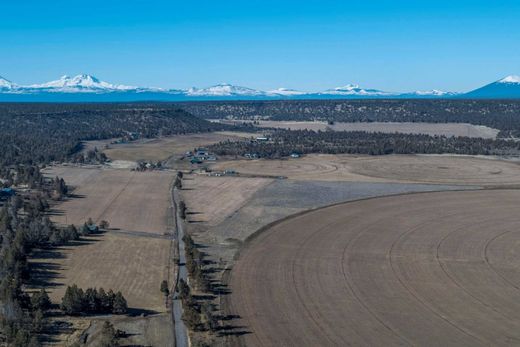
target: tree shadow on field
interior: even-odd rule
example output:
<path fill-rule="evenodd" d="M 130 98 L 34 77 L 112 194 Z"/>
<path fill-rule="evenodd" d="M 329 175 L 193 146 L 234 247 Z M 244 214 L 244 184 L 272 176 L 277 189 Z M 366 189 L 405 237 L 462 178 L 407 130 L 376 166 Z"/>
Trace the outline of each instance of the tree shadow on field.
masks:
<path fill-rule="evenodd" d="M 159 312 L 154 310 L 139 308 L 135 308 L 129 307 L 127 311 L 127 315 L 130 316 L 136 317 L 137 316 L 148 316 L 152 315 L 159 314 Z"/>
<path fill-rule="evenodd" d="M 51 216 L 61 216 L 65 215 L 65 214 L 64 210 L 52 208 L 53 209 L 49 209 L 46 213 L 46 215 Z"/>
<path fill-rule="evenodd" d="M 247 329 L 249 327 L 241 325 L 236 322 L 242 318 L 238 315 L 232 314 L 226 315 L 217 315 L 216 318 L 223 323 L 216 329 L 218 337 L 233 336 L 237 337 L 253 333 Z"/>
<path fill-rule="evenodd" d="M 29 287 L 38 288 L 46 287 L 49 288 L 56 288 L 64 285 L 62 281 L 64 277 L 61 273 L 62 267 L 59 263 L 59 260 L 66 258 L 66 252 L 74 248 L 94 243 L 100 241 L 97 237 L 90 237 L 70 242 L 65 245 L 53 248 L 43 248 L 35 249 L 30 253 L 29 261 L 30 279 L 28 283 Z"/>
<path fill-rule="evenodd" d="M 207 221 L 203 220 L 189 220 L 188 223 L 191 224 L 195 224 L 204 223 Z"/>

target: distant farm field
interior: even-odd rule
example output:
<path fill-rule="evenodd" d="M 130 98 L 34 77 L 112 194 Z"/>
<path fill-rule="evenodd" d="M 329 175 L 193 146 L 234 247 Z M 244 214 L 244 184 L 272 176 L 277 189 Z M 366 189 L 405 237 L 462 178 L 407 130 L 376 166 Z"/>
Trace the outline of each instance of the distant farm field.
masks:
<path fill-rule="evenodd" d="M 354 122 L 350 123 L 340 122 L 336 122 L 330 126 L 327 122 L 316 121 L 318 122 L 304 121 L 300 122 L 296 121 L 259 121 L 259 127 L 270 127 L 297 130 L 307 129 L 318 131 L 316 130 L 353 131 L 380 132 L 387 133 L 402 133 L 434 135 L 475 137 L 478 138 L 496 138 L 499 130 L 484 126 L 476 125 L 465 123 L 437 123 L 393 122 Z"/>
<path fill-rule="evenodd" d="M 214 168 L 219 170 L 232 169 L 240 173 L 279 176 L 285 176 L 291 179 L 306 180 L 376 182 L 393 182 L 476 185 L 515 184 L 520 184 L 520 165 L 514 162 L 471 157 L 455 156 L 400 155 L 378 156 L 332 155 L 307 155 L 297 159 L 224 161 L 216 163 Z"/>
<path fill-rule="evenodd" d="M 181 155 L 188 151 L 192 151 L 195 147 L 200 147 L 227 140 L 237 140 L 241 138 L 253 136 L 253 134 L 236 132 L 215 132 L 211 133 L 205 133 L 182 135 L 178 135 L 153 139 L 141 140 L 124 144 L 107 144 L 106 141 L 97 143 L 98 149 L 103 151 L 111 160 L 137 161 L 141 160 L 150 161 L 160 161 L 165 160 L 174 155 Z M 88 143 L 88 147 L 96 147 L 96 142 Z"/>

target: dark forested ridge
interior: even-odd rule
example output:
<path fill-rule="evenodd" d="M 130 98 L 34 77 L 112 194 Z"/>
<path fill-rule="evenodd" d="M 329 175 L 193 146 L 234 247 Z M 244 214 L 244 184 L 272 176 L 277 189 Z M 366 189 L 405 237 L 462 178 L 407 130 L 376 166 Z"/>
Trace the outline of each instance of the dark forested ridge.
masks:
<path fill-rule="evenodd" d="M 285 130 L 274 130 L 269 136 L 271 140 L 267 142 L 251 140 L 221 142 L 208 147 L 218 155 L 226 155 L 249 156 L 265 158 L 278 158 L 288 156 L 294 153 L 299 154 L 315 153 L 338 154 L 344 153 L 377 155 L 398 154 L 441 154 L 445 153 L 475 155 L 518 155 L 520 151 L 520 143 L 512 141 L 476 138 L 435 136 L 412 134 L 399 134 L 333 131 Z"/>
<path fill-rule="evenodd" d="M 131 133 L 139 137 L 153 137 L 167 135 L 202 132 L 229 128 L 225 125 L 215 124 L 193 116 L 171 104 L 10 104 L 0 104 L 0 165 L 27 164 L 36 164 L 67 160 L 72 154 L 81 148 L 81 141 L 103 139 L 125 136 Z"/>
<path fill-rule="evenodd" d="M 196 116 L 208 119 L 221 119 L 225 118 L 242 119 L 251 119 L 256 117 L 274 120 L 290 120 L 299 121 L 320 120 L 342 122 L 371 122 L 375 121 L 388 122 L 467 123 L 487 126 L 501 130 L 500 137 L 516 136 L 520 135 L 520 100 L 455 100 L 451 99 L 433 100 L 408 100 L 298 100 L 264 101 L 208 102 L 178 103 L 179 107 Z"/>

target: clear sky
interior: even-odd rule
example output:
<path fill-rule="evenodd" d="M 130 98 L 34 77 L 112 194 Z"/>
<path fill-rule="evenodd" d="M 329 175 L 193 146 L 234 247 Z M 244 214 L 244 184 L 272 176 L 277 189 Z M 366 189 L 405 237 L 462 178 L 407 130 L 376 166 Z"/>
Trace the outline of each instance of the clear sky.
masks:
<path fill-rule="evenodd" d="M 267 90 L 282 87 L 310 90 L 320 90 L 352 83 L 390 91 L 424 90 L 433 88 L 456 91 L 466 91 L 511 74 L 520 74 L 520 1 L 481 0 L 391 1 L 328 1 L 214 0 L 210 1 L 140 0 L 0 0 L 0 75 L 20 84 L 39 83 L 58 78 L 65 74 L 87 73 L 112 83 L 173 88 L 204 87 L 223 82 Z"/>

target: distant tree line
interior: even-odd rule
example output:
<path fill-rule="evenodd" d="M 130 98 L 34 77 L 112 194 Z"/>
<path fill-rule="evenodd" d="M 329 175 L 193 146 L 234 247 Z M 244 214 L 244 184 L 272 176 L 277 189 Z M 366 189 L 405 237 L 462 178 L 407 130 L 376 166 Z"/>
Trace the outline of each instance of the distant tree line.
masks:
<path fill-rule="evenodd" d="M 103 160 L 102 156 L 94 150 L 78 156 L 82 146 L 82 141 L 106 139 L 110 138 L 123 137 L 133 134 L 137 137 L 150 138 L 160 136 L 221 130 L 234 128 L 229 126 L 211 122 L 195 117 L 171 104 L 20 104 L 0 103 L 0 129 L 2 136 L 0 143 L 0 167 L 18 164 L 40 164 L 55 161 L 65 161 L 69 160 L 84 161 Z"/>
<path fill-rule="evenodd" d="M 208 119 L 224 119 L 228 118 L 245 120 L 260 119 L 303 121 L 317 120 L 335 122 L 388 122 L 467 123 L 487 126 L 501 130 L 499 136 L 504 137 L 514 136 L 520 138 L 520 100 L 473 100 L 451 99 L 423 99 L 387 100 L 365 99 L 363 100 L 287 100 L 265 101 L 224 101 L 179 103 L 178 106 L 196 116 Z"/>
<path fill-rule="evenodd" d="M 444 153 L 474 155 L 520 155 L 520 143 L 508 140 L 498 140 L 478 138 L 437 136 L 414 134 L 353 132 L 340 131 L 282 130 L 275 130 L 270 134 L 271 142 L 261 142 L 248 140 L 234 141 L 226 141 L 210 146 L 210 150 L 219 155 L 236 155 L 241 156 L 254 153 L 263 158 L 278 158 L 288 156 L 293 153 L 303 154 L 312 153 L 339 154 L 343 153 L 376 155 L 399 154 L 440 154 Z"/>

